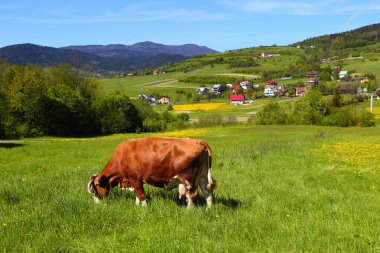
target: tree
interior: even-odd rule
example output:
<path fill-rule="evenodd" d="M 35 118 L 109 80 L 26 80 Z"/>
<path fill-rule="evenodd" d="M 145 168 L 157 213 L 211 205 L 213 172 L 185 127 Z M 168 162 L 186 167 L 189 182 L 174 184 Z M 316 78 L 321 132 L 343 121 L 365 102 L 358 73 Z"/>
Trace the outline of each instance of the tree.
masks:
<path fill-rule="evenodd" d="M 327 109 L 323 99 L 322 94 L 318 89 L 315 88 L 308 90 L 305 96 L 300 99 L 301 100 L 296 101 L 294 108 L 293 107 L 292 117 L 295 123 L 309 125 L 317 125 L 321 123 L 323 116 L 327 113 Z"/>
<path fill-rule="evenodd" d="M 117 95 L 108 97 L 102 102 L 99 115 L 101 127 L 101 132 L 107 134 L 119 133 L 134 132 L 139 128 L 141 128 L 142 124 L 141 120 L 138 116 L 138 112 L 134 105 L 130 101 L 126 95 L 122 95 Z"/>
<path fill-rule="evenodd" d="M 287 117 L 286 113 L 282 110 L 277 102 L 271 101 L 271 102 L 265 105 L 261 111 L 259 111 L 256 115 L 256 124 L 259 125 L 278 125 L 285 124 L 287 121 Z"/>
<path fill-rule="evenodd" d="M 186 93 L 187 102 L 189 103 L 189 102 L 193 95 L 192 92 L 187 92 L 189 93 Z"/>
<path fill-rule="evenodd" d="M 343 106 L 343 99 L 338 88 L 337 87 L 333 90 L 332 105 L 334 107 L 339 107 Z"/>

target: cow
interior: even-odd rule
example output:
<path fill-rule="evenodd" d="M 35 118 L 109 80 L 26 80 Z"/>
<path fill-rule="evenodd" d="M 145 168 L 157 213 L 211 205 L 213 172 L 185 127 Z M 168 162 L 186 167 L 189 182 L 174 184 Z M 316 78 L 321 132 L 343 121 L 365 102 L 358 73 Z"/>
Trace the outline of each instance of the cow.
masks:
<path fill-rule="evenodd" d="M 209 145 L 205 141 L 198 139 L 165 137 L 146 137 L 127 140 L 118 145 L 110 159 L 103 169 L 100 174 L 91 176 L 90 180 L 87 186 L 88 192 L 92 194 L 97 203 L 108 194 L 113 187 L 119 186 L 123 189 L 127 189 L 134 190 L 136 195 L 136 205 L 146 205 L 146 200 L 143 185 L 143 183 L 169 190 L 176 188 L 178 185 L 179 197 L 181 199 L 186 198 L 187 203 L 187 207 L 191 207 L 198 194 L 198 186 L 200 187 L 209 209 L 212 205 L 212 197 L 215 186 L 215 181 L 211 175 L 211 150 Z"/>

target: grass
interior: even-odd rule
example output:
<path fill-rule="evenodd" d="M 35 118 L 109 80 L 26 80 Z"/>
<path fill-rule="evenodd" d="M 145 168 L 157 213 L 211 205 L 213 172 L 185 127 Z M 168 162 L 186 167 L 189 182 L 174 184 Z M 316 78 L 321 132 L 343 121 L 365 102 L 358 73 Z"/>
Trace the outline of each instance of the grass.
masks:
<path fill-rule="evenodd" d="M 189 129 L 184 131 L 164 133 L 169 136 L 203 138 L 210 144 L 213 150 L 213 175 L 217 180 L 218 186 L 215 192 L 215 204 L 211 210 L 206 210 L 203 199 L 191 211 L 176 203 L 177 193 L 146 186 L 149 207 L 134 206 L 134 193 L 114 189 L 109 197 L 97 206 L 85 189 L 91 174 L 100 172 L 117 144 L 126 139 L 146 135 L 124 134 L 92 138 L 48 138 L 26 139 L 16 142 L 0 143 L 0 169 L 2 177 L 0 188 L 0 250 L 16 252 L 53 252 L 62 251 L 85 252 L 152 252 L 248 252 L 252 251 L 287 252 L 301 251 L 318 252 L 374 252 L 380 250 L 380 220 L 378 213 L 380 206 L 380 166 L 377 158 L 380 128 L 344 128 L 289 126 L 262 127 L 246 125 L 222 128 Z"/>

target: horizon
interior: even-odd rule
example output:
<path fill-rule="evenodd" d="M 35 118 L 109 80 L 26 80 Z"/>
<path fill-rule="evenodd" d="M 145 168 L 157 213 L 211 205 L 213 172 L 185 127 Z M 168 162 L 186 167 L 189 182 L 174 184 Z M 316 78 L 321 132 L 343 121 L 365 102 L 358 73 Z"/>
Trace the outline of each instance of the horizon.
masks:
<path fill-rule="evenodd" d="M 130 45 L 147 41 L 165 45 L 177 45 L 194 44 L 208 47 L 220 52 L 244 48 L 275 45 L 283 46 L 299 42 L 309 38 L 353 30 L 368 25 L 379 23 L 380 9 L 380 3 L 373 0 L 365 0 L 359 4 L 352 0 L 341 0 L 321 1 L 315 4 L 311 1 L 289 0 L 284 1 L 274 0 L 269 1 L 253 0 L 193 1 L 189 3 L 183 3 L 167 0 L 157 2 L 150 0 L 139 3 L 117 0 L 105 3 L 104 2 L 94 3 L 89 0 L 75 2 L 71 0 L 47 2 L 39 0 L 28 3 L 18 0 L 10 1 L 0 1 L 0 19 L 3 24 L 0 28 L 0 47 L 28 43 L 57 48 L 69 46 L 122 44 Z"/>

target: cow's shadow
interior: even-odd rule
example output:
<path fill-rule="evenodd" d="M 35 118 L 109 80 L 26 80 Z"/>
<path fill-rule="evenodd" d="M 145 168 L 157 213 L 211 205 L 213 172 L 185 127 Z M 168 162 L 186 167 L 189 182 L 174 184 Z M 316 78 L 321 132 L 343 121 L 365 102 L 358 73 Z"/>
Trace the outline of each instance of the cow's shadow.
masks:
<path fill-rule="evenodd" d="M 19 147 L 26 145 L 25 144 L 10 142 L 0 142 L 0 148 L 4 148 L 9 149 Z"/>
<path fill-rule="evenodd" d="M 179 206 L 186 206 L 187 204 L 185 199 L 179 199 L 178 191 L 172 190 L 174 191 L 168 191 L 161 189 L 153 188 L 145 189 L 146 198 L 148 202 L 159 200 L 170 201 L 174 201 Z M 218 194 L 214 194 L 213 199 L 213 205 L 222 205 L 229 208 L 233 209 L 237 209 L 242 205 L 242 201 L 229 197 L 219 196 Z M 133 191 L 123 191 L 120 189 L 113 189 L 112 193 L 112 197 L 119 198 L 125 197 L 128 199 L 135 199 L 136 195 Z M 202 207 L 207 205 L 206 201 L 202 194 L 199 194 L 195 201 L 194 205 Z"/>

